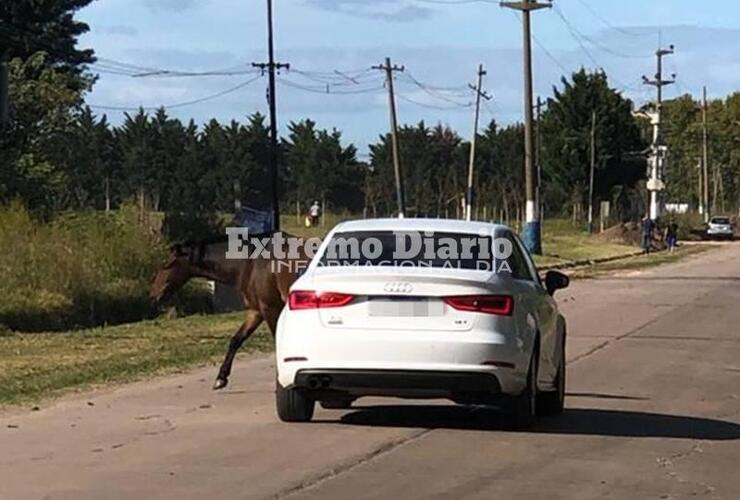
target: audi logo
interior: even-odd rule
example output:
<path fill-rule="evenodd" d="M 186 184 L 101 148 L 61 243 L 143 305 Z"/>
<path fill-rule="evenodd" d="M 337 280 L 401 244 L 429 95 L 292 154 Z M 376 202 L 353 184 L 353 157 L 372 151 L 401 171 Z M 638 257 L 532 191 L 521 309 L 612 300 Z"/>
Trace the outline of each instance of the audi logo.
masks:
<path fill-rule="evenodd" d="M 407 294 L 413 292 L 413 284 L 406 282 L 389 282 L 385 284 L 384 289 L 385 292 L 392 293 Z"/>

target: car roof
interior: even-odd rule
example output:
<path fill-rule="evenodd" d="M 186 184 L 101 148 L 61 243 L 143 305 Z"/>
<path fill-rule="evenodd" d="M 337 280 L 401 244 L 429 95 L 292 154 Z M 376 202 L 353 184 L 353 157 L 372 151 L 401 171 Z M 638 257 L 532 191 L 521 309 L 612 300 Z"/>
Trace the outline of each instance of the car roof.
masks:
<path fill-rule="evenodd" d="M 333 232 L 368 231 L 430 231 L 443 232 L 476 233 L 483 231 L 489 234 L 492 230 L 496 234 L 506 230 L 510 230 L 507 226 L 483 222 L 475 222 L 452 219 L 408 218 L 401 219 L 395 218 L 384 218 L 380 219 L 367 219 L 342 222 L 335 227 Z"/>

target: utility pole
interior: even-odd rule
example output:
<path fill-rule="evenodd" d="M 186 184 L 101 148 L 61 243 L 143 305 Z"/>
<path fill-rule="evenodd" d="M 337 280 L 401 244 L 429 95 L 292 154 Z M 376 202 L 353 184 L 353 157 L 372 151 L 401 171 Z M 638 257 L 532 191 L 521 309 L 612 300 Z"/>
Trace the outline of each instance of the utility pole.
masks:
<path fill-rule="evenodd" d="M 542 182 L 542 153 L 541 132 L 541 109 L 544 105 L 540 97 L 538 95 L 536 106 L 536 126 L 535 149 L 536 154 L 535 159 L 537 183 L 536 196 L 536 204 L 538 208 L 541 222 L 544 222 L 544 203 L 542 199 L 542 194 L 541 190 Z"/>
<path fill-rule="evenodd" d="M 703 168 L 703 161 L 701 157 L 697 159 L 698 181 L 698 189 L 697 193 L 698 199 L 698 212 L 703 218 L 704 214 L 704 201 L 703 203 L 704 195 L 704 191 Z"/>
<path fill-rule="evenodd" d="M 470 85 L 470 88 L 476 92 L 476 103 L 474 113 L 474 124 L 471 145 L 468 174 L 468 181 L 466 199 L 466 220 L 471 222 L 472 216 L 472 207 L 474 195 L 473 181 L 474 177 L 474 170 L 476 146 L 476 141 L 479 123 L 481 97 L 487 100 L 492 99 L 482 88 L 482 84 L 483 78 L 487 73 L 480 63 L 477 75 L 478 78 L 476 86 Z"/>
<path fill-rule="evenodd" d="M 674 53 L 674 46 L 672 45 L 667 49 L 660 48 L 656 51 L 657 61 L 657 70 L 653 81 L 643 75 L 643 82 L 647 85 L 655 86 L 657 90 L 657 99 L 654 113 L 651 117 L 653 128 L 653 139 L 649 161 L 650 169 L 650 178 L 648 182 L 648 189 L 650 193 L 650 218 L 654 220 L 661 216 L 661 204 L 660 193 L 665 190 L 664 174 L 666 147 L 662 143 L 662 137 L 660 132 L 662 105 L 662 87 L 675 83 L 675 73 L 670 80 L 663 80 L 663 57 Z"/>
<path fill-rule="evenodd" d="M 595 143 L 596 135 L 596 113 L 595 109 L 592 113 L 591 123 L 590 144 L 590 166 L 589 189 L 588 223 L 588 233 L 593 234 L 593 214 L 594 192 L 594 179 L 595 175 L 596 153 Z"/>
<path fill-rule="evenodd" d="M 270 119 L 270 146 L 268 149 L 268 162 L 270 167 L 272 199 L 273 228 L 276 233 L 280 230 L 279 185 L 278 158 L 279 153 L 278 148 L 278 136 L 276 102 L 276 72 L 281 68 L 289 69 L 291 65 L 282 63 L 275 63 L 274 56 L 273 15 L 272 0 L 267 0 L 268 44 L 268 63 L 252 63 L 252 66 L 259 68 L 263 71 L 267 70 L 269 79 L 268 86 L 268 99 Z"/>
<path fill-rule="evenodd" d="M 703 198 L 702 202 L 704 218 L 704 222 L 708 223 L 710 219 L 709 185 L 709 169 L 708 140 L 707 117 L 708 112 L 707 91 L 706 85 L 703 88 L 702 104 L 703 148 L 702 158 L 703 188 Z"/>
<path fill-rule="evenodd" d="M 522 11 L 523 22 L 524 103 L 525 123 L 525 166 L 526 222 L 523 233 L 523 242 L 531 254 L 542 255 L 540 216 L 536 200 L 537 180 L 534 169 L 533 152 L 533 94 L 532 71 L 531 29 L 530 12 L 551 7 L 551 5 L 540 3 L 535 0 L 524 0 L 519 2 L 500 2 L 501 7 Z"/>
<path fill-rule="evenodd" d="M 400 163 L 397 130 L 397 120 L 395 98 L 393 73 L 396 71 L 404 72 L 404 66 L 396 66 L 391 64 L 391 59 L 387 57 L 384 65 L 373 66 L 372 69 L 383 70 L 386 75 L 386 85 L 388 90 L 390 114 L 390 122 L 392 141 L 392 156 L 394 167 L 399 218 L 405 218 L 405 197 L 402 172 Z"/>

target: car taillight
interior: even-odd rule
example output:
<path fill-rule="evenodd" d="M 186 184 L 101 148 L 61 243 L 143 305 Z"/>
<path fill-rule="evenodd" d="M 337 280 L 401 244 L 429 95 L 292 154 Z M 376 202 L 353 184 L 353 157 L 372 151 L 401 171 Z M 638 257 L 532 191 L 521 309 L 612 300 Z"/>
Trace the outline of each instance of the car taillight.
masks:
<path fill-rule="evenodd" d="M 502 295 L 478 295 L 474 296 L 457 296 L 444 298 L 444 302 L 448 305 L 457 310 L 505 316 L 510 316 L 513 311 L 514 302 L 512 296 Z"/>
<path fill-rule="evenodd" d="M 340 307 L 348 304 L 354 299 L 353 295 L 341 293 L 331 292 L 301 291 L 294 291 L 290 293 L 288 302 L 290 310 L 295 310 Z"/>

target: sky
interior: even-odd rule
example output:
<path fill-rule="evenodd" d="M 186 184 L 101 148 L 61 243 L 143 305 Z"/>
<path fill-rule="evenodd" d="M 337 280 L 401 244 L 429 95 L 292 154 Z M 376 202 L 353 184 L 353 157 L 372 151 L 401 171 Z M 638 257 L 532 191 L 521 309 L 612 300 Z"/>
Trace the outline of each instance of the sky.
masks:
<path fill-rule="evenodd" d="M 388 57 L 405 71 L 396 73 L 399 123 L 410 124 L 423 120 L 429 125 L 447 124 L 466 137 L 472 133 L 472 84 L 479 64 L 488 71 L 482 87 L 494 98 L 482 107 L 482 120 L 508 124 L 522 119 L 522 29 L 519 15 L 488 0 L 274 0 L 276 60 L 290 64 L 290 70 L 281 70 L 277 92 L 279 129 L 285 135 L 289 122 L 311 117 L 321 128 L 336 128 L 365 155 L 368 144 L 388 130 L 388 101 L 381 71 L 370 69 Z M 173 116 L 201 124 L 215 117 L 218 121 L 243 120 L 255 111 L 266 113 L 266 79 L 250 66 L 266 59 L 266 0 L 97 0 L 76 14 L 92 28 L 80 40 L 80 46 L 94 48 L 101 62 L 92 68 L 101 74 L 86 101 L 116 124 L 123 120 L 125 108 L 166 106 Z M 676 72 L 676 84 L 664 90 L 667 98 L 687 93 L 699 95 L 704 84 L 712 97 L 721 97 L 740 88 L 740 2 L 727 0 L 704 3 L 690 0 L 557 0 L 552 7 L 532 13 L 535 93 L 546 99 L 563 76 L 581 68 L 606 70 L 613 86 L 640 105 L 653 97 L 654 89 L 641 84 L 642 75 L 654 76 L 657 46 L 675 45 L 675 55 L 665 58 L 665 78 Z M 216 72 L 201 76 L 141 75 L 162 70 L 181 72 Z"/>

